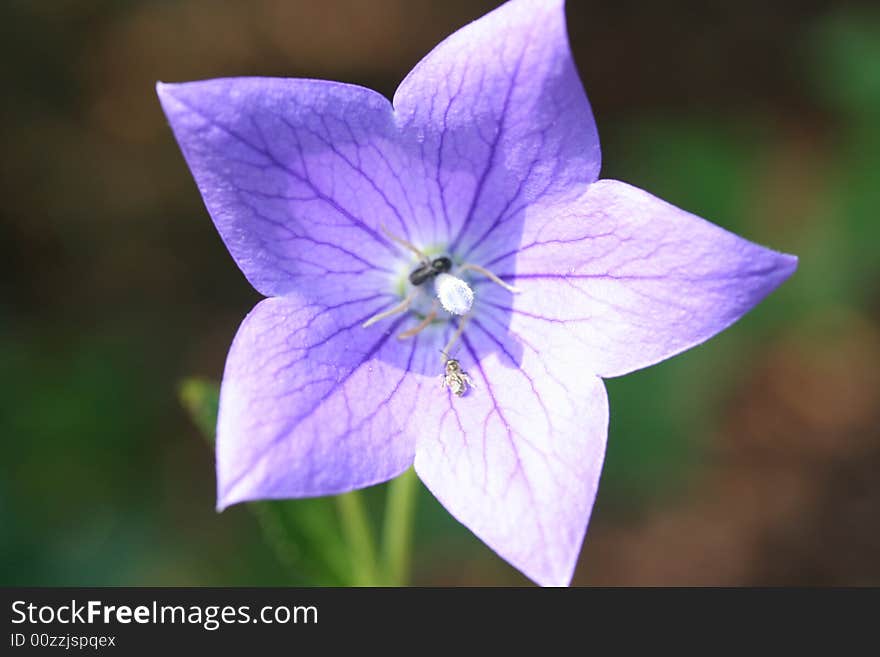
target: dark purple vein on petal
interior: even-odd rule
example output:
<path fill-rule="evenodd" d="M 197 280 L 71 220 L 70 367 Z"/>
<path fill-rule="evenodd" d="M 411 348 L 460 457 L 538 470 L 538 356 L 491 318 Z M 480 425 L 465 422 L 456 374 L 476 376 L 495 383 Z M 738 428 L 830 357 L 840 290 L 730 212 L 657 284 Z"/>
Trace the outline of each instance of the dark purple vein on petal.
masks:
<path fill-rule="evenodd" d="M 542 544 L 546 546 L 548 542 L 533 489 L 526 473 L 523 468 L 521 455 L 514 436 L 511 431 L 511 425 L 507 420 L 500 408 L 491 385 L 473 346 L 466 335 L 462 335 L 461 339 L 479 371 L 494 410 L 505 427 L 508 440 L 513 451 L 517 462 L 517 468 L 511 475 L 511 481 L 517 471 L 521 474 L 534 514 L 536 524 L 541 537 Z M 484 428 L 490 417 L 492 413 L 484 419 Z"/>
<path fill-rule="evenodd" d="M 288 437 L 291 432 L 299 425 L 317 411 L 326 400 L 336 391 L 344 387 L 345 383 L 366 363 L 374 357 L 407 317 L 403 316 L 392 324 L 389 329 L 373 345 L 360 360 L 339 382 L 337 386 L 332 387 L 313 404 L 310 408 L 288 421 L 282 429 L 278 431 L 275 437 L 262 449 L 257 457 L 251 461 L 250 466 L 265 459 L 280 441 Z M 247 475 L 250 469 L 249 467 L 224 487 L 227 493 L 235 489 Z M 314 348 L 320 345 L 316 344 L 308 348 Z M 327 342 L 326 338 L 323 343 Z"/>
<path fill-rule="evenodd" d="M 502 106 L 497 132 L 491 145 L 486 165 L 477 183 L 472 200 L 464 221 L 456 236 L 449 246 L 449 250 L 453 252 L 458 248 L 460 242 L 473 218 L 476 208 L 483 193 L 486 182 L 494 167 L 499 144 L 505 131 L 505 122 L 508 112 L 510 102 L 514 91 L 521 66 L 526 54 L 524 48 L 518 59 L 512 75 L 510 84 Z"/>
<path fill-rule="evenodd" d="M 302 176 L 288 167 L 275 157 L 268 148 L 261 149 L 235 130 L 221 123 L 194 106 L 174 95 L 175 100 L 216 128 L 224 132 L 255 152 L 263 156 L 279 169 L 312 189 L 318 199 L 325 202 L 350 221 L 354 226 L 367 234 L 375 241 L 393 253 L 397 253 L 397 249 L 377 232 L 340 205 L 317 188 L 310 178 Z"/>

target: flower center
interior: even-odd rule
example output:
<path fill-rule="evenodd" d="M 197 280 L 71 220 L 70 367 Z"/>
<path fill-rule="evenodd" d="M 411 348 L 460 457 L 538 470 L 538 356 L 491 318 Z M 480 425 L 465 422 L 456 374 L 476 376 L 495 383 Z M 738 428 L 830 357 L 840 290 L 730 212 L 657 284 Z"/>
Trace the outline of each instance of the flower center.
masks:
<path fill-rule="evenodd" d="M 459 276 L 466 271 L 472 271 L 482 275 L 511 292 L 520 292 L 478 264 L 466 263 L 454 268 L 453 260 L 447 255 L 430 258 L 420 249 L 409 242 L 392 234 L 382 227 L 383 231 L 390 240 L 418 256 L 419 262 L 407 277 L 409 290 L 404 282 L 401 294 L 407 291 L 401 302 L 389 309 L 376 314 L 364 322 L 362 326 L 366 328 L 379 321 L 400 313 L 409 312 L 420 318 L 419 323 L 398 335 L 398 339 L 405 339 L 415 336 L 433 323 L 438 317 L 438 303 L 447 312 L 460 318 L 456 332 L 450 342 L 443 351 L 447 352 L 460 336 L 469 317 L 475 298 L 474 292 L 468 283 Z M 430 308 L 426 312 L 423 305 L 421 312 L 412 305 L 422 296 L 421 292 L 432 285 L 436 298 L 432 299 Z"/>
<path fill-rule="evenodd" d="M 423 260 L 417 268 L 411 272 L 408 278 L 412 285 L 418 287 L 426 284 L 433 279 L 436 295 L 445 310 L 456 315 L 464 315 L 469 311 L 473 303 L 474 295 L 472 290 L 466 282 L 448 273 L 452 269 L 453 263 L 449 257 L 443 256 L 428 260 L 427 256 L 423 256 Z"/>

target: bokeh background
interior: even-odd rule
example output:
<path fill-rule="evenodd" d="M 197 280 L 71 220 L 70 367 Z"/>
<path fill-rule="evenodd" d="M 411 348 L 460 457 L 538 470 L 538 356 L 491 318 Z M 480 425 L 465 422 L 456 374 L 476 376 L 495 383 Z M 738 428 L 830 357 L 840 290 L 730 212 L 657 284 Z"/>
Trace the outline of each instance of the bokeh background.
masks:
<path fill-rule="evenodd" d="M 335 583 L 315 566 L 331 547 L 298 545 L 295 535 L 280 555 L 263 537 L 266 515 L 245 505 L 215 514 L 212 452 L 178 396 L 181 380 L 194 375 L 218 381 L 235 328 L 258 298 L 233 264 L 210 222 L 155 97 L 153 83 L 235 75 L 320 77 L 358 83 L 392 95 L 398 81 L 437 41 L 498 2 L 454 0 L 309 0 L 5 0 L 0 6 L 0 67 L 3 73 L 0 176 L 0 585 L 206 585 Z M 575 584 L 778 585 L 880 584 L 880 91 L 880 10 L 875 3 L 668 0 L 664 2 L 569 0 L 568 15 L 572 46 L 603 137 L 604 176 L 626 180 L 758 242 L 801 256 L 799 272 L 759 308 L 718 338 L 668 362 L 608 383 L 612 412 L 608 457 L 595 511 L 575 580 Z M 522 584 L 526 581 L 454 521 L 424 489 L 418 501 L 414 580 L 418 584 Z M 323 512 L 319 502 L 290 512 L 292 525 Z M 373 512 L 380 513 L 384 488 L 367 491 Z"/>

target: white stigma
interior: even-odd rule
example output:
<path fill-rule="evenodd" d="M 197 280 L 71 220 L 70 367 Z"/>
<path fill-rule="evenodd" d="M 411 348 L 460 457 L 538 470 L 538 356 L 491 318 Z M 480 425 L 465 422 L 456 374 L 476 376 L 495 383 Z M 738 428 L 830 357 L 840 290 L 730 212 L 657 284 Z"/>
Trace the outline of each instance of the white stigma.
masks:
<path fill-rule="evenodd" d="M 434 284 L 436 293 L 439 300 L 444 309 L 449 312 L 456 315 L 464 315 L 471 309 L 475 295 L 466 282 L 447 273 L 440 273 L 435 277 Z"/>

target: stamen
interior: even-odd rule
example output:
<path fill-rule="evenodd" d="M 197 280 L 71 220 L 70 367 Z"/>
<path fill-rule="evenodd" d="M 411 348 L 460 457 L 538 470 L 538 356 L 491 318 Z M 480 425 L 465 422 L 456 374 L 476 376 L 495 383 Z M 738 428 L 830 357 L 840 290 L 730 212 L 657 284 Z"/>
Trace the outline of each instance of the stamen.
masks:
<path fill-rule="evenodd" d="M 430 262 L 426 254 L 411 243 L 404 239 L 396 236 L 393 234 L 382 224 L 379 229 L 391 240 L 397 244 L 413 252 L 424 262 Z"/>
<path fill-rule="evenodd" d="M 430 325 L 437 315 L 437 302 L 435 300 L 430 311 L 418 325 L 404 332 L 400 333 L 397 337 L 400 341 L 408 338 L 413 337 L 418 334 Z"/>
<path fill-rule="evenodd" d="M 406 311 L 414 299 L 418 291 L 414 289 L 402 302 L 390 309 L 377 314 L 369 318 L 362 324 L 362 328 L 366 328 L 381 320 L 399 313 Z"/>
<path fill-rule="evenodd" d="M 448 361 L 449 359 L 448 355 L 451 349 L 462 334 L 466 324 L 470 318 L 470 315 L 464 315 L 458 323 L 457 329 L 441 352 L 442 352 Z"/>
<path fill-rule="evenodd" d="M 467 263 L 458 268 L 459 272 L 467 270 L 475 271 L 485 276 L 495 283 L 501 286 L 512 293 L 521 293 L 520 289 L 507 283 L 488 270 L 481 266 Z"/>

